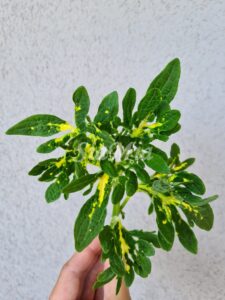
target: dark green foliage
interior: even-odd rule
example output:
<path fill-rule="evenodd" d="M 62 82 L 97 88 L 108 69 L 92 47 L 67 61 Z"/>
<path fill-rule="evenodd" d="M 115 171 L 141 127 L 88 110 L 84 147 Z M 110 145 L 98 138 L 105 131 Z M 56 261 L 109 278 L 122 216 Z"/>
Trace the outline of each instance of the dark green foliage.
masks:
<path fill-rule="evenodd" d="M 111 267 L 110 267 L 99 274 L 95 283 L 93 287 L 96 289 L 99 288 L 105 284 L 109 282 L 115 277 L 115 273 L 113 272 Z"/>
<path fill-rule="evenodd" d="M 153 153 L 152 153 L 150 158 L 145 160 L 146 165 L 155 171 L 161 173 L 169 173 L 169 168 L 166 162 L 160 155 Z"/>
<path fill-rule="evenodd" d="M 132 113 L 135 105 L 136 99 L 136 92 L 133 88 L 129 88 L 125 95 L 125 96 L 122 103 L 123 109 L 123 118 L 124 126 L 130 128 L 132 127 Z"/>
<path fill-rule="evenodd" d="M 104 127 L 105 123 L 106 125 L 111 122 L 112 122 L 115 117 L 117 116 L 118 112 L 118 95 L 116 91 L 115 91 L 105 96 L 100 105 L 98 109 L 97 115 L 95 116 L 94 121 L 99 127 Z"/>
<path fill-rule="evenodd" d="M 140 102 L 138 106 L 137 117 L 137 118 L 139 121 L 139 122 L 150 116 L 151 116 L 151 114 L 155 112 L 155 111 L 158 107 L 161 100 L 161 93 L 159 89 L 150 89 L 144 97 Z"/>
<path fill-rule="evenodd" d="M 217 195 L 207 197 L 203 196 L 206 190 L 203 181 L 196 175 L 187 170 L 194 162 L 195 158 L 180 159 L 180 147 L 175 143 L 171 145 L 170 155 L 154 145 L 155 141 L 168 141 L 171 135 L 180 130 L 180 111 L 171 108 L 170 103 L 174 98 L 177 91 L 180 75 L 180 61 L 176 58 L 169 63 L 151 83 L 144 97 L 135 105 L 138 98 L 133 88 L 128 89 L 122 101 L 123 115 L 121 120 L 118 114 L 119 110 L 118 93 L 115 91 L 105 96 L 100 104 L 96 115 L 93 120 L 88 116 L 90 104 L 89 96 L 85 87 L 81 86 L 77 88 L 73 95 L 73 100 L 75 107 L 75 126 L 53 115 L 34 115 L 23 120 L 10 128 L 6 133 L 12 135 L 49 136 L 59 133 L 59 137 L 44 142 L 36 150 L 40 153 L 49 153 L 57 149 L 64 152 L 61 156 L 41 161 L 30 170 L 29 175 L 38 176 L 38 180 L 48 183 L 45 195 L 46 201 L 50 203 L 60 199 L 62 194 L 67 201 L 71 193 L 80 192 L 74 201 L 82 206 L 76 219 L 74 229 L 75 247 L 77 251 L 81 251 L 90 244 L 92 240 L 99 236 L 102 250 L 102 261 L 109 260 L 110 266 L 98 275 L 94 288 L 98 288 L 115 278 L 117 282 L 116 293 L 120 291 L 122 279 L 129 288 L 137 275 L 146 278 L 151 272 L 151 258 L 155 253 L 155 248 L 160 248 L 166 251 L 170 251 L 177 235 L 180 242 L 189 252 L 196 254 L 198 249 L 197 240 L 193 230 L 195 226 L 207 231 L 212 230 L 214 218 L 211 202 L 217 199 Z M 149 202 L 146 216 L 153 216 L 156 221 L 155 231 L 131 230 L 126 229 L 122 223 L 125 216 L 125 206 L 131 200 L 135 211 L 135 200 L 133 196 L 138 192 L 145 193 Z M 110 224 L 105 224 L 109 200 L 114 205 Z M 88 200 L 84 200 L 81 193 L 85 196 L 90 195 Z M 97 169 L 90 173 L 90 165 Z M 121 156 L 117 157 L 120 150 Z"/>
<path fill-rule="evenodd" d="M 134 194 L 137 190 L 138 186 L 138 182 L 137 177 L 135 173 L 131 171 L 127 171 L 127 175 L 126 188 L 126 192 L 128 196 L 133 196 Z"/>
<path fill-rule="evenodd" d="M 160 89 L 164 100 L 168 102 L 171 102 L 175 96 L 178 88 L 178 86 L 180 75 L 180 62 L 178 58 L 175 58 L 175 59 L 171 61 L 151 83 L 148 89 L 148 90 L 152 88 L 156 88 Z"/>
<path fill-rule="evenodd" d="M 102 171 L 112 177 L 117 177 L 118 175 L 116 168 L 113 162 L 112 162 L 108 160 L 104 159 L 100 161 L 100 164 Z"/>
<path fill-rule="evenodd" d="M 72 181 L 64 188 L 64 192 L 67 193 L 71 193 L 76 192 L 83 189 L 84 188 L 88 185 L 91 184 L 96 181 L 99 176 L 99 174 L 90 174 L 82 176 L 77 179 L 76 178 Z"/>
<path fill-rule="evenodd" d="M 34 115 L 27 118 L 21 121 L 13 126 L 7 130 L 6 134 L 13 135 L 18 135 L 39 136 L 50 136 L 62 131 L 70 129 L 66 127 L 67 123 L 63 120 L 55 116 L 51 115 L 46 115 L 42 114 L 44 115 Z M 61 125 L 65 125 L 64 127 Z"/>
<path fill-rule="evenodd" d="M 81 86 L 74 92 L 73 97 L 73 101 L 75 105 L 75 121 L 78 128 L 82 130 L 85 130 L 86 126 L 86 117 L 89 111 L 90 102 L 89 97 L 89 96 L 85 87 Z"/>
<path fill-rule="evenodd" d="M 106 215 L 106 211 L 107 199 L 106 199 L 100 204 L 96 195 L 94 195 L 85 203 L 81 209 L 79 214 L 76 220 L 74 230 L 75 242 L 75 246 L 77 251 L 82 251 L 99 233 L 104 225 L 104 223 Z"/>
<path fill-rule="evenodd" d="M 122 199 L 124 195 L 125 191 L 125 185 L 122 183 L 118 182 L 114 188 L 113 190 L 112 197 L 112 203 L 115 204 L 119 203 Z"/>

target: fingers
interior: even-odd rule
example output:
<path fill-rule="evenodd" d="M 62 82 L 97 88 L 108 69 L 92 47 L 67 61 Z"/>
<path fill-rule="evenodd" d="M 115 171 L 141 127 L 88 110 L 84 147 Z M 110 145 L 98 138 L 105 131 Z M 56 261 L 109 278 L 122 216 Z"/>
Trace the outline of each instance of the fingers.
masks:
<path fill-rule="evenodd" d="M 96 291 L 97 290 L 93 289 L 93 285 L 95 282 L 99 273 L 103 271 L 104 267 L 104 264 L 99 260 L 92 269 L 89 273 L 88 277 L 87 277 L 83 288 L 82 299 L 89 300 L 93 300 L 95 299 L 95 295 Z"/>
<path fill-rule="evenodd" d="M 98 260 L 101 253 L 101 248 L 98 239 L 96 239 L 83 251 L 72 256 L 72 258 L 65 264 L 60 273 L 59 277 L 55 286 L 48 300 L 78 300 L 82 291 L 84 280 L 88 273 L 94 266 Z"/>
<path fill-rule="evenodd" d="M 73 255 L 71 259 L 66 263 L 68 271 L 71 271 L 78 274 L 80 278 L 81 276 L 84 277 L 95 264 L 96 262 L 99 258 L 101 253 L 101 249 L 99 240 L 95 239 L 88 247 L 81 252 L 74 255 Z"/>
<path fill-rule="evenodd" d="M 119 292 L 117 296 L 116 294 L 116 290 L 117 280 L 114 278 L 112 281 L 105 285 L 104 286 L 104 287 L 99 289 L 96 293 L 95 300 L 131 300 L 131 299 L 128 288 L 125 285 L 123 281 Z"/>
<path fill-rule="evenodd" d="M 101 288 L 96 291 L 95 300 L 131 300 L 129 290 L 123 282 L 122 283 L 120 290 L 120 291 L 117 296 L 116 293 L 116 289 L 117 281 L 115 277 L 112 281 L 105 285 Z M 104 269 L 107 269 L 109 266 L 109 262 L 107 261 L 104 265 Z"/>

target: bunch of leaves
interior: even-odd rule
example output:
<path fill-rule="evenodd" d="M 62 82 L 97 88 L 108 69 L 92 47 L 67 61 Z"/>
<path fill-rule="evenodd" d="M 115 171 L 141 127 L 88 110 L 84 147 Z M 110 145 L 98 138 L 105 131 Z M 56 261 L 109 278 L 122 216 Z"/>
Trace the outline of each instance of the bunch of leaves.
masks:
<path fill-rule="evenodd" d="M 176 58 L 169 63 L 150 84 L 145 94 L 136 107 L 136 92 L 133 88 L 129 88 L 122 101 L 123 117 L 119 117 L 118 93 L 114 91 L 103 98 L 93 121 L 88 114 L 90 103 L 88 92 L 82 85 L 73 94 L 75 117 L 75 125 L 72 125 L 60 118 L 52 115 L 42 114 L 29 117 L 10 128 L 6 133 L 13 135 L 41 136 L 46 137 L 61 133 L 59 137 L 49 140 L 38 147 L 36 152 L 43 153 L 49 153 L 60 147 L 64 152 L 62 156 L 45 160 L 40 162 L 30 170 L 29 175 L 39 176 L 39 181 L 50 183 L 44 195 L 48 203 L 55 202 L 62 194 L 67 200 L 73 192 L 83 191 L 84 196 L 91 194 L 88 200 L 82 200 L 83 205 L 75 222 L 74 233 L 76 250 L 81 251 L 90 244 L 95 237 L 99 236 L 102 248 L 102 261 L 109 259 L 110 267 L 99 275 L 94 287 L 97 288 L 117 277 L 117 294 L 123 279 L 127 286 L 131 285 L 136 274 L 143 277 L 147 277 L 151 271 L 151 263 L 150 258 L 155 252 L 155 247 L 168 251 L 172 249 L 176 233 L 181 244 L 192 253 L 197 253 L 197 240 L 192 228 L 195 226 L 208 231 L 213 227 L 213 212 L 210 204 L 217 196 L 204 198 L 205 186 L 200 177 L 186 170 L 194 163 L 194 158 L 180 160 L 180 150 L 178 144 L 173 144 L 169 155 L 154 145 L 154 141 L 158 140 L 166 142 L 170 136 L 180 129 L 180 111 L 171 108 L 171 102 L 174 98 L 177 91 L 180 75 L 180 61 Z M 149 205 L 148 214 L 156 217 L 157 231 L 129 230 L 122 224 L 125 217 L 125 206 L 137 191 L 147 194 L 149 198 Z M 113 206 L 112 216 L 110 224 L 105 224 L 109 200 Z M 93 165 L 97 171 L 90 173 L 87 165 Z M 118 149 L 122 152 L 118 160 L 116 155 Z"/>

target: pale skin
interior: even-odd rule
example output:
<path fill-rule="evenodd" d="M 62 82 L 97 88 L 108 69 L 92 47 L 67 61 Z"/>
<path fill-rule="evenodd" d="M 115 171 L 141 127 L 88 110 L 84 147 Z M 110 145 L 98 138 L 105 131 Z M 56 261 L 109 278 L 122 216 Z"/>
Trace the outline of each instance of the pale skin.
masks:
<path fill-rule="evenodd" d="M 107 268 L 109 263 L 102 264 L 100 260 L 101 253 L 101 249 L 100 244 L 98 239 L 95 239 L 86 249 L 79 253 L 74 254 L 71 258 L 63 267 L 59 275 L 59 277 L 49 297 L 49 300 L 131 300 L 131 298 L 128 289 L 123 282 L 119 293 L 117 296 L 115 295 L 116 283 L 115 279 L 107 284 L 102 288 L 95 290 L 92 287 L 97 277 L 98 273 Z"/>

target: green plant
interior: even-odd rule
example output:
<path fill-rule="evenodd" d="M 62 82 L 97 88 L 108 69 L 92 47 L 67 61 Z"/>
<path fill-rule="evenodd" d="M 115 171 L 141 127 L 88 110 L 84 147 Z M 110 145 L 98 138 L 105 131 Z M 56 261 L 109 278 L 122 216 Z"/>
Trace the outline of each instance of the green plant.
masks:
<path fill-rule="evenodd" d="M 147 277 L 151 271 L 151 263 L 150 258 L 155 252 L 155 247 L 168 251 L 172 248 L 176 232 L 181 244 L 190 252 L 197 253 L 197 240 L 191 228 L 195 225 L 204 230 L 210 230 L 213 225 L 213 212 L 209 204 L 218 197 L 201 198 L 205 191 L 205 186 L 201 179 L 196 175 L 187 171 L 188 167 L 194 163 L 194 158 L 189 158 L 184 161 L 180 160 L 180 150 L 177 144 L 172 144 L 169 156 L 162 150 L 151 144 L 156 140 L 167 142 L 169 137 L 180 129 L 179 121 L 181 112 L 170 107 L 170 103 L 173 99 L 177 91 L 180 74 L 180 61 L 176 58 L 170 62 L 152 82 L 134 112 L 136 100 L 136 93 L 133 88 L 129 88 L 122 101 L 123 113 L 122 120 L 118 115 L 118 95 L 115 91 L 104 97 L 93 120 L 88 116 L 90 101 L 85 87 L 81 86 L 73 93 L 73 100 L 75 107 L 75 121 L 76 127 L 53 115 L 34 115 L 23 120 L 9 129 L 6 133 L 11 135 L 48 136 L 63 132 L 62 136 L 50 140 L 40 145 L 36 151 L 40 153 L 49 153 L 58 148 L 64 149 L 64 154 L 58 158 L 53 158 L 42 161 L 32 168 L 28 175 L 39 176 L 40 181 L 51 182 L 46 191 L 45 196 L 48 203 L 55 201 L 63 194 L 65 199 L 69 198 L 70 194 L 87 188 L 82 195 L 93 194 L 84 204 L 76 220 L 74 230 L 76 251 L 82 251 L 98 234 L 102 247 L 102 260 L 110 260 L 110 267 L 99 275 L 94 288 L 100 287 L 116 277 L 118 293 L 123 278 L 128 287 L 134 281 L 135 273 L 143 277 Z M 125 207 L 136 192 L 142 192 L 148 195 L 150 204 L 148 211 L 149 216 L 155 211 L 157 231 L 129 230 L 123 226 L 122 221 L 125 217 Z M 105 226 L 105 221 L 109 199 L 113 206 L 111 223 Z M 98 171 L 90 173 L 86 167 L 92 164 Z M 116 152 L 119 148 L 121 152 L 120 158 L 116 160 Z"/>

